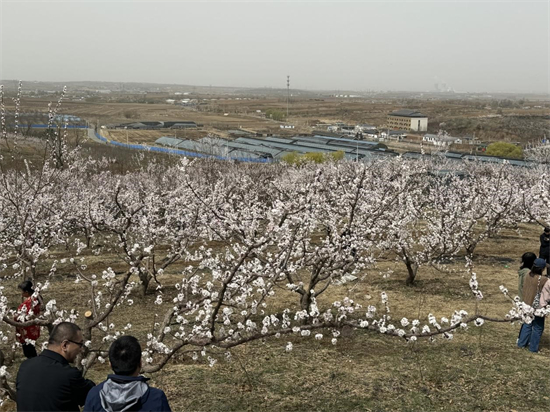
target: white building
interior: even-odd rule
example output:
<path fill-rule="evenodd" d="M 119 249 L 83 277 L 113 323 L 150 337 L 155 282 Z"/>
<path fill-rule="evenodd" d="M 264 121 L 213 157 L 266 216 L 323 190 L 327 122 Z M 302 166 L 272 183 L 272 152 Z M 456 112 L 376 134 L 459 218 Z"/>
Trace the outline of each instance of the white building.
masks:
<path fill-rule="evenodd" d="M 378 131 L 375 126 L 370 125 L 366 124 L 360 124 L 356 126 L 355 127 L 355 133 L 363 137 L 364 138 L 377 139 L 379 136 Z"/>
<path fill-rule="evenodd" d="M 445 147 L 449 146 L 453 144 L 462 144 L 462 138 L 454 137 L 449 135 L 429 134 L 425 134 L 423 137 L 423 142 L 427 142 L 436 146 L 441 146 Z"/>
<path fill-rule="evenodd" d="M 356 135 L 356 130 L 355 126 L 349 126 L 345 125 L 347 126 L 340 126 L 339 131 L 342 135 L 355 137 L 354 136 Z"/>
<path fill-rule="evenodd" d="M 380 134 L 380 139 L 383 140 L 393 140 L 400 141 L 406 138 L 407 136 L 406 132 L 402 131 L 399 131 L 392 130 L 388 131 L 382 131 Z"/>
<path fill-rule="evenodd" d="M 388 128 L 405 130 L 422 131 L 427 131 L 428 125 L 428 117 L 425 115 L 417 111 L 408 109 L 402 109 L 393 112 L 389 114 L 387 118 L 386 125 Z"/>
<path fill-rule="evenodd" d="M 367 124 L 360 124 L 356 126 L 355 127 L 356 132 L 359 132 L 364 133 L 370 131 L 375 131 L 377 130 L 376 126 L 371 125 Z"/>

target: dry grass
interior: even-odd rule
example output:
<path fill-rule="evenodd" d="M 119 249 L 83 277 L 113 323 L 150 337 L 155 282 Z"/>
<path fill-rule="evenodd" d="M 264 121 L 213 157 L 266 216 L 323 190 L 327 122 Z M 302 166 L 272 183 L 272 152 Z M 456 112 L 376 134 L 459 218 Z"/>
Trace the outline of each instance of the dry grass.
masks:
<path fill-rule="evenodd" d="M 503 410 L 537 411 L 548 410 L 550 385 L 546 375 L 549 364 L 550 342 L 546 334 L 541 341 L 542 354 L 535 354 L 515 348 L 519 325 L 485 323 L 483 327 L 457 333 L 452 341 L 421 342 L 408 344 L 398 339 L 362 331 L 353 331 L 351 336 L 341 338 L 334 347 L 327 336 L 321 341 L 288 337 L 249 344 L 234 350 L 232 362 L 222 360 L 212 368 L 203 363 L 180 357 L 161 372 L 152 376 L 152 384 L 165 390 L 174 410 L 199 411 L 240 410 L 368 410 L 375 411 L 398 410 Z M 381 262 L 376 270 L 370 270 L 360 283 L 331 288 L 319 300 L 325 304 L 346 295 L 366 304 L 379 305 L 379 292 L 386 291 L 389 295 L 393 319 L 404 317 L 425 319 L 429 313 L 439 316 L 448 316 L 456 309 L 464 309 L 471 313 L 475 312 L 475 304 L 468 287 L 468 279 L 462 270 L 464 262 L 458 258 L 451 273 L 442 273 L 430 268 L 421 269 L 415 287 L 406 287 L 404 281 L 406 274 L 402 265 L 392 261 Z M 503 284 L 513 293 L 517 286 L 517 269 L 520 255 L 526 251 L 536 251 L 538 244 L 538 228 L 524 225 L 519 233 L 508 231 L 480 246 L 475 262 L 480 286 L 486 296 L 477 309 L 483 314 L 502 317 L 511 305 L 499 292 L 498 286 Z M 83 284 L 74 284 L 74 275 L 69 265 L 60 265 L 51 292 L 46 292 L 46 299 L 54 298 L 64 307 L 84 308 L 89 297 Z M 108 321 L 120 324 L 130 322 L 134 325 L 132 333 L 143 339 L 155 320 L 153 309 L 154 294 L 149 294 L 143 301 L 136 297 L 134 307 L 124 307 Z M 88 270 L 97 273 L 114 262 L 114 256 L 103 255 L 99 257 L 87 256 Z M 179 278 L 177 266 L 162 279 L 168 292 Z M 89 373 L 95 381 L 103 380 L 109 371 L 107 365 L 99 365 Z M 16 282 L 6 281 L 5 286 L 11 293 L 10 302 L 17 303 Z M 278 298 L 277 306 L 284 306 L 298 297 L 289 293 Z M 294 351 L 288 353 L 284 350 L 287 341 L 294 342 Z M 383 278 L 380 273 L 393 272 L 389 278 Z M 58 251 L 54 257 L 61 258 L 64 252 Z"/>
<path fill-rule="evenodd" d="M 161 137 L 165 136 L 183 139 L 197 140 L 205 136 L 209 133 L 204 130 L 133 130 L 109 129 L 111 130 L 104 129 L 100 131 L 104 137 L 121 142 L 126 143 L 127 141 L 132 144 L 133 143 L 154 145 L 156 140 Z"/>
<path fill-rule="evenodd" d="M 384 98 L 378 97 L 359 99 L 345 99 L 329 97 L 317 98 L 295 97 L 291 99 L 288 122 L 295 125 L 297 129 L 284 131 L 279 128 L 279 123 L 257 116 L 256 109 L 264 113 L 268 109 L 276 109 L 286 112 L 286 99 L 261 96 L 246 100 L 211 95 L 198 110 L 164 103 L 162 99 L 152 104 L 136 103 L 88 102 L 65 101 L 62 107 L 63 112 L 80 116 L 93 124 L 110 124 L 143 120 L 158 121 L 181 120 L 194 121 L 204 126 L 203 130 L 215 133 L 225 137 L 227 130 L 240 128 L 267 133 L 308 133 L 312 131 L 312 126 L 319 122 L 330 123 L 341 121 L 351 124 L 368 123 L 380 127 L 385 124 L 388 113 L 399 108 L 414 108 L 426 113 L 429 118 L 429 133 L 437 132 L 440 123 L 444 123 L 443 129 L 456 136 L 475 136 L 486 141 L 500 140 L 526 142 L 540 139 L 546 130 L 548 122 L 547 101 L 531 101 L 527 103 L 531 108 L 498 108 L 491 99 L 475 101 L 463 100 L 439 100 Z M 48 100 L 23 98 L 22 103 L 24 111 L 47 111 Z M 142 142 L 151 144 L 153 141 L 129 139 L 134 143 Z M 216 96 L 218 100 L 209 100 Z"/>

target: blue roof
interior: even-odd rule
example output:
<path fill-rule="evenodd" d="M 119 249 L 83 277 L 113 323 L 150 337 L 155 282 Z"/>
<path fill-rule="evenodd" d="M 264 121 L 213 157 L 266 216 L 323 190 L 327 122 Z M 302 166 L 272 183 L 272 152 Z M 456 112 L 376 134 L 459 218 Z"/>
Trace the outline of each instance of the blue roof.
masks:
<path fill-rule="evenodd" d="M 274 142 L 257 139 L 241 137 L 241 138 L 236 139 L 236 141 L 245 143 L 249 143 L 264 146 L 278 148 L 292 152 L 305 153 L 317 152 L 324 153 L 329 153 L 337 151 L 337 149 L 326 149 L 310 147 L 303 146 L 295 144 L 290 144 Z"/>
<path fill-rule="evenodd" d="M 347 139 L 343 138 L 331 137 L 316 135 L 313 137 L 326 140 L 330 140 L 336 142 L 351 142 L 355 144 L 360 143 L 358 144 L 374 145 L 374 146 L 379 144 L 377 142 L 373 142 L 361 140 Z"/>
<path fill-rule="evenodd" d="M 281 149 L 274 148 L 263 146 L 247 144 L 243 143 L 233 142 L 228 142 L 225 146 L 238 149 L 251 150 L 258 152 L 266 153 L 270 154 L 274 156 L 280 153 Z"/>
<path fill-rule="evenodd" d="M 176 146 L 182 142 L 182 141 L 183 140 L 172 137 L 167 136 L 163 136 L 155 141 L 156 145 L 157 144 L 168 146 Z"/>
<path fill-rule="evenodd" d="M 278 137 L 265 137 L 267 138 L 261 140 L 288 144 L 292 144 L 293 143 L 293 139 L 284 138 Z"/>

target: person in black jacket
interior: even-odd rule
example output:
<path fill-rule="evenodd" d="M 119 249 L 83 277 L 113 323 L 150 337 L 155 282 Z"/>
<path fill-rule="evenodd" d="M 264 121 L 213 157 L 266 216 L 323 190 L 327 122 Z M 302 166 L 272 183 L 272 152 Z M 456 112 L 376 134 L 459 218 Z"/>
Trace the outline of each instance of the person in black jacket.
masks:
<path fill-rule="evenodd" d="M 162 390 L 150 387 L 147 383 L 148 378 L 140 376 L 142 351 L 139 343 L 134 336 L 125 335 L 114 341 L 109 350 L 109 358 L 114 374 L 108 375 L 108 379 L 95 387 L 88 393 L 83 412 L 107 412 L 130 411 L 144 411 L 171 412 L 166 395 Z"/>
<path fill-rule="evenodd" d="M 545 227 L 544 232 L 541 234 L 540 239 L 540 243 L 539 258 L 545 259 L 544 260 L 548 263 L 546 264 L 550 263 L 550 227 Z M 547 276 L 549 272 L 547 267 Z"/>
<path fill-rule="evenodd" d="M 95 385 L 93 381 L 84 379 L 80 371 L 68 364 L 75 361 L 84 344 L 82 333 L 78 325 L 68 322 L 62 322 L 55 326 L 50 335 L 48 343 L 48 349 L 43 350 L 39 356 L 25 361 L 20 366 L 16 381 L 17 397 L 17 411 L 79 411 L 79 406 L 84 405 L 87 394 Z"/>

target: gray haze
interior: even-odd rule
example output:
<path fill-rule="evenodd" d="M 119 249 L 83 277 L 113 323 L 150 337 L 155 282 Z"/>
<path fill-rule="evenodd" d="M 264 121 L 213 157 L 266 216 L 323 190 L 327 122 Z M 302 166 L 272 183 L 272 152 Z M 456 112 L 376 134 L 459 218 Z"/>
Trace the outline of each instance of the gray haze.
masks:
<path fill-rule="evenodd" d="M 1 60 L 0 79 L 13 79 L 55 81 L 101 81 L 169 83 L 218 86 L 267 87 L 286 87 L 286 74 L 291 75 L 291 88 L 313 89 L 433 91 L 437 82 L 457 91 L 518 92 L 548 93 L 549 77 L 549 2 L 467 2 L 463 1 L 347 2 L 274 2 L 96 1 L 0 1 Z"/>

